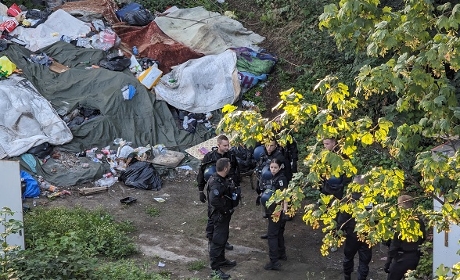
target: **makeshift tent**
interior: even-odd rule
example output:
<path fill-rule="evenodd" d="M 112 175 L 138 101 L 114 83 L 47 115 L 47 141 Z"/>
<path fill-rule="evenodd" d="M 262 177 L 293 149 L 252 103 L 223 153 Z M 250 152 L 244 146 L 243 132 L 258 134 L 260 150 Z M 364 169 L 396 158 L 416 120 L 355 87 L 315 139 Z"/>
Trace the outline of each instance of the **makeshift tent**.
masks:
<path fill-rule="evenodd" d="M 72 135 L 70 130 L 51 106 L 47 100 L 40 95 L 29 81 L 16 75 L 12 75 L 8 79 L 0 80 L 0 110 L 2 113 L 0 117 L 0 158 L 18 156 L 24 153 L 33 147 L 41 144 L 47 142 L 53 145 L 60 145 L 68 142 L 72 140 Z"/>
<path fill-rule="evenodd" d="M 122 138 L 133 142 L 133 146 L 142 146 L 148 144 L 162 144 L 171 149 L 183 149 L 206 139 L 209 135 L 204 135 L 203 131 L 193 134 L 177 128 L 173 117 L 166 103 L 162 101 L 156 101 L 155 96 L 142 85 L 138 81 L 131 73 L 117 72 L 104 69 L 86 69 L 88 65 L 97 64 L 105 55 L 104 51 L 78 48 L 68 43 L 60 41 L 46 48 L 40 50 L 71 69 L 59 74 L 51 71 L 48 67 L 27 61 L 24 57 L 28 57 L 32 53 L 25 48 L 16 45 L 12 45 L 0 54 L 5 55 L 20 68 L 37 89 L 52 105 L 59 115 L 63 116 L 80 106 L 99 110 L 101 114 L 71 129 L 74 139 L 69 143 L 62 146 L 65 150 L 76 152 L 93 147 L 103 147 L 109 144 L 116 138 Z M 133 85 L 136 89 L 136 94 L 132 100 L 124 100 L 121 89 L 127 85 Z"/>
<path fill-rule="evenodd" d="M 240 92 L 240 86 L 237 73 L 236 64 L 236 56 L 235 52 L 228 50 L 221 54 L 217 55 L 209 55 L 198 59 L 190 60 L 178 66 L 174 67 L 172 71 L 161 78 L 160 82 L 155 88 L 155 92 L 164 100 L 176 108 L 195 113 L 203 113 L 222 108 L 224 105 L 233 103 L 238 99 Z"/>
<path fill-rule="evenodd" d="M 202 7 L 196 7 L 187 9 L 178 9 L 169 13 L 164 16 L 159 16 L 155 18 L 155 22 L 166 35 L 198 52 L 208 55 L 213 54 L 220 54 L 229 48 L 242 47 L 250 47 L 257 50 L 256 45 L 262 42 L 265 38 L 243 27 L 241 23 L 228 17 L 215 12 L 208 11 Z"/>

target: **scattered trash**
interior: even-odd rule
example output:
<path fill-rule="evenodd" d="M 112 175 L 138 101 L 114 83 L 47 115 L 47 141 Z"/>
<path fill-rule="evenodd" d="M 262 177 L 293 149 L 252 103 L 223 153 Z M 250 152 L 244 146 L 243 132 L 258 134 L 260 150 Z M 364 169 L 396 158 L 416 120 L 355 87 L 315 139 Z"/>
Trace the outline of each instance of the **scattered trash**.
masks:
<path fill-rule="evenodd" d="M 165 267 L 165 263 L 161 262 L 159 262 L 158 265 L 158 267 Z"/>
<path fill-rule="evenodd" d="M 159 197 L 155 197 L 154 200 L 161 203 L 167 201 L 164 199 Z"/>
<path fill-rule="evenodd" d="M 50 184 L 49 182 L 45 181 L 43 177 L 42 176 L 38 176 L 38 180 L 40 188 L 42 191 L 57 192 L 58 190 L 56 186 Z"/>
<path fill-rule="evenodd" d="M 132 85 L 130 84 L 125 86 L 121 89 L 124 100 L 131 100 L 134 96 L 136 93 L 136 88 Z"/>
<path fill-rule="evenodd" d="M 142 67 L 133 54 L 130 59 L 131 64 L 130 64 L 129 68 L 132 73 L 137 74 L 141 73 L 143 71 Z"/>
<path fill-rule="evenodd" d="M 157 65 L 155 65 L 150 67 L 139 75 L 138 79 L 146 88 L 150 89 L 158 83 L 163 73 L 162 71 L 158 69 Z"/>
<path fill-rule="evenodd" d="M 191 166 L 185 165 L 183 166 L 176 167 L 179 169 L 186 170 L 190 170 L 190 171 L 194 169 L 190 167 Z"/>
<path fill-rule="evenodd" d="M 118 181 L 118 177 L 104 177 L 94 182 L 94 183 L 96 187 L 100 187 L 98 186 L 105 187 L 110 187 Z"/>
<path fill-rule="evenodd" d="M 131 204 L 137 201 L 137 199 L 133 197 L 127 196 L 129 197 L 126 197 L 122 199 L 120 199 L 120 202 L 127 205 Z"/>
<path fill-rule="evenodd" d="M 159 144 L 155 145 L 152 149 L 154 157 L 158 157 L 157 156 L 166 154 L 167 149 L 165 147 L 163 144 Z"/>
<path fill-rule="evenodd" d="M 206 147 L 202 147 L 198 149 L 200 153 L 204 155 L 208 153 L 209 151 Z"/>
<path fill-rule="evenodd" d="M 51 198 L 60 197 L 64 197 L 66 195 L 71 195 L 71 192 L 66 190 L 62 190 L 62 191 L 52 193 L 52 194 L 46 196 L 51 199 Z"/>
<path fill-rule="evenodd" d="M 108 190 L 108 187 L 94 187 L 90 188 L 85 188 L 79 189 L 79 194 L 82 195 L 86 196 L 98 193 L 103 192 Z"/>

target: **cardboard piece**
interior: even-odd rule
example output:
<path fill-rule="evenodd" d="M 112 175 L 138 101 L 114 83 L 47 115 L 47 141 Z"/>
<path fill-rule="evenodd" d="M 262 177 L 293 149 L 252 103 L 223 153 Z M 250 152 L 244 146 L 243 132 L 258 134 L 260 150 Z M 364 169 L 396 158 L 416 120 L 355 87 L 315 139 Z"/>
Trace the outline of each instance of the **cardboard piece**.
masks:
<path fill-rule="evenodd" d="M 54 60 L 50 66 L 49 65 L 50 70 L 56 73 L 62 73 L 70 69 L 66 66 L 55 61 Z"/>
<path fill-rule="evenodd" d="M 161 77 L 163 72 L 156 67 L 155 66 L 151 66 L 140 74 L 138 79 L 146 88 L 150 89 L 158 83 Z"/>
<path fill-rule="evenodd" d="M 203 142 L 189 148 L 185 150 L 187 153 L 200 160 L 204 159 L 204 155 L 208 152 L 212 151 L 212 147 L 217 147 L 217 140 L 218 136 L 215 137 L 207 140 Z"/>
<path fill-rule="evenodd" d="M 181 161 L 186 157 L 183 153 L 169 150 L 165 150 L 165 153 L 157 156 L 152 160 L 149 162 L 155 163 L 153 164 L 161 165 L 174 168 L 178 166 Z"/>

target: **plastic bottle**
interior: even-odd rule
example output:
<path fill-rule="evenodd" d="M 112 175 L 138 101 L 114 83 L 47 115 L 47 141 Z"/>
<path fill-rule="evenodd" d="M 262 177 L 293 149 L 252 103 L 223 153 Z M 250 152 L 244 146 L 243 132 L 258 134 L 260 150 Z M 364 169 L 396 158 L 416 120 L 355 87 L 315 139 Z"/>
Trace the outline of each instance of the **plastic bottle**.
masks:
<path fill-rule="evenodd" d="M 133 55 L 138 55 L 138 50 L 136 46 L 133 46 L 132 51 Z"/>

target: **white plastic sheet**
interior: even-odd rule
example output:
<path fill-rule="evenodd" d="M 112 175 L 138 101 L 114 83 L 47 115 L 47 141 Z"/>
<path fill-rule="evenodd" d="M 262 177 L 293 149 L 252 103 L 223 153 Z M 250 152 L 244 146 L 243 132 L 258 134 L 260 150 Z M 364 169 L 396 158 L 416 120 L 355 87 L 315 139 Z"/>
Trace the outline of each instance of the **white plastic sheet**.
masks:
<path fill-rule="evenodd" d="M 19 156 L 31 148 L 41 144 L 47 142 L 53 145 L 60 145 L 71 141 L 73 136 L 70 130 L 65 123 L 57 114 L 48 101 L 40 95 L 29 81 L 16 75 L 11 75 L 8 79 L 0 81 L 0 110 L 2 113 L 0 116 L 0 159 L 7 157 Z"/>
<path fill-rule="evenodd" d="M 219 54 L 232 47 L 249 47 L 255 50 L 258 50 L 257 44 L 261 43 L 265 38 L 247 29 L 239 22 L 228 17 L 215 12 L 208 11 L 202 7 L 196 7 L 187 9 L 175 9 L 165 16 L 158 16 L 154 20 L 158 26 L 166 35 L 198 52 L 208 55 L 213 54 Z"/>
<path fill-rule="evenodd" d="M 159 84 L 155 88 L 155 93 L 168 103 L 176 108 L 195 113 L 204 113 L 222 108 L 225 104 L 233 104 L 238 98 L 241 90 L 237 75 L 236 62 L 236 55 L 232 50 L 228 50 L 223 53 L 218 55 L 210 55 L 195 59 L 190 60 L 178 66 L 174 67 L 172 71 L 162 77 Z"/>
<path fill-rule="evenodd" d="M 77 38 L 86 35 L 91 30 L 89 25 L 86 24 L 82 21 L 77 19 L 63 10 L 59 9 L 51 14 L 46 21 L 35 28 L 27 28 L 19 26 L 10 34 L 14 36 L 17 35 L 19 39 L 27 43 L 26 47 L 32 51 L 36 51 L 41 48 L 48 46 L 60 40 L 61 36 L 65 35 L 71 38 Z"/>

